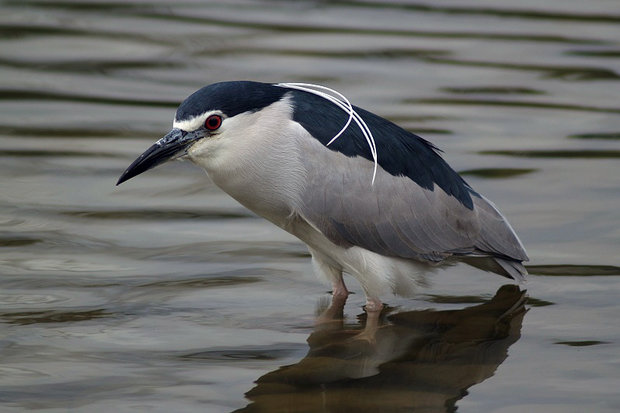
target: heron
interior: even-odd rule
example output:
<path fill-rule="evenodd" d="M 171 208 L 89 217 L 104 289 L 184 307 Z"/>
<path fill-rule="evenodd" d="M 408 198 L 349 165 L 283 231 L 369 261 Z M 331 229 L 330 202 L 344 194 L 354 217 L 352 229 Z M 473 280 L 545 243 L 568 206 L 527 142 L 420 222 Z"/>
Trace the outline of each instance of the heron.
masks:
<path fill-rule="evenodd" d="M 381 296 L 388 292 L 405 295 L 415 289 L 420 275 L 456 261 L 485 262 L 480 267 L 519 282 L 524 281 L 527 272 L 523 264 L 528 258 L 523 245 L 507 220 L 491 202 L 475 190 L 442 158 L 440 150 L 430 142 L 384 118 L 354 105 L 341 93 L 325 86 L 302 83 L 266 83 L 250 81 L 228 81 L 208 85 L 191 94 L 177 109 L 171 130 L 139 156 L 119 177 L 118 185 L 169 160 L 186 159 L 205 170 L 213 183 L 246 207 L 307 244 L 316 274 L 331 285 L 333 297 L 346 298 L 349 293 L 342 274 L 352 275 L 360 283 L 365 295 L 367 313 L 380 313 L 383 307 Z"/>

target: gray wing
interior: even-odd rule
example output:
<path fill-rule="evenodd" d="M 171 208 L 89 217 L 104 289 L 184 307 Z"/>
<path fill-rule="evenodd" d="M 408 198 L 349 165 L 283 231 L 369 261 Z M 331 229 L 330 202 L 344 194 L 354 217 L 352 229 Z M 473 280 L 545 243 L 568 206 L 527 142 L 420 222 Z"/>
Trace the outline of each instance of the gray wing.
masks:
<path fill-rule="evenodd" d="M 432 190 L 424 189 L 406 176 L 394 176 L 379 167 L 375 182 L 371 186 L 373 163 L 361 157 L 348 157 L 340 153 L 317 147 L 310 141 L 302 159 L 307 173 L 306 186 L 301 195 L 301 215 L 335 244 L 347 247 L 358 246 L 383 255 L 437 262 L 454 255 L 481 255 L 492 256 L 508 275 L 521 280 L 526 272 L 521 263 L 527 256 L 515 233 L 505 219 L 489 201 L 472 191 L 473 209 L 469 209 L 454 197 L 449 195 L 436 185 Z"/>

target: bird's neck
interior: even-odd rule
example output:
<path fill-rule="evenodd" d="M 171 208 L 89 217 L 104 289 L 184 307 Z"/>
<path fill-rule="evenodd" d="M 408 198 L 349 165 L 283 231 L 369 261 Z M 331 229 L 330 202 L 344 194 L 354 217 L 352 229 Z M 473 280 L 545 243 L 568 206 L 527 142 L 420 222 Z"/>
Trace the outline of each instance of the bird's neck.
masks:
<path fill-rule="evenodd" d="M 206 171 L 215 184 L 250 210 L 285 229 L 298 207 L 300 196 L 304 185 L 306 172 L 300 160 L 299 147 L 295 142 L 296 138 L 295 128 L 290 129 L 285 126 L 279 133 L 257 136 L 243 136 L 244 142 L 235 148 L 222 147 L 214 149 L 220 151 L 212 157 L 196 157 L 191 160 Z"/>

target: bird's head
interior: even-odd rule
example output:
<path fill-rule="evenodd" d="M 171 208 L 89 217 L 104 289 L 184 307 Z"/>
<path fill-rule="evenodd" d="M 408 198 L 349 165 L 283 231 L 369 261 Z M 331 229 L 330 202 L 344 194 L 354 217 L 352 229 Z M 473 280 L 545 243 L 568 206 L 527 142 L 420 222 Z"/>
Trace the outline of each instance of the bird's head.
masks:
<path fill-rule="evenodd" d="M 213 171 L 215 166 L 226 172 L 228 165 L 245 159 L 247 165 L 253 163 L 252 159 L 275 147 L 275 137 L 285 137 L 297 133 L 302 129 L 306 131 L 306 137 L 316 139 L 327 148 L 351 156 L 361 156 L 374 161 L 373 183 L 378 166 L 376 146 L 370 129 L 355 108 L 341 93 L 323 86 L 301 83 L 282 83 L 274 84 L 245 81 L 232 81 L 213 84 L 200 89 L 188 97 L 177 109 L 172 130 L 143 153 L 126 169 L 119 179 L 117 185 L 169 160 L 186 157 L 208 170 Z M 290 139 L 280 139 L 278 143 L 290 146 Z M 369 112 L 364 116 L 378 118 Z M 341 135 L 346 137 L 335 142 Z M 263 159 L 265 165 L 270 163 Z"/>
<path fill-rule="evenodd" d="M 118 179 L 118 185 L 132 178 L 167 161 L 187 156 L 189 152 L 199 153 L 217 141 L 229 140 L 237 138 L 243 135 L 251 125 L 251 115 L 264 109 L 283 98 L 288 89 L 271 84 L 245 81 L 233 81 L 213 84 L 200 89 L 188 97 L 177 109 L 172 130 L 150 147 L 133 162 Z"/>

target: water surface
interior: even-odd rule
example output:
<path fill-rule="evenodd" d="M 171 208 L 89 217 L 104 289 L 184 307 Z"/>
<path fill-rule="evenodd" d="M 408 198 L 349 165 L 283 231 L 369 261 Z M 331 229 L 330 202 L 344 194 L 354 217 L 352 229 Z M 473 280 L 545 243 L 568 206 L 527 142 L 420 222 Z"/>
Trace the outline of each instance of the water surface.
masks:
<path fill-rule="evenodd" d="M 0 4 L 0 360 L 0 411 L 103 412 L 355 411 L 570 412 L 620 410 L 620 330 L 618 323 L 620 284 L 620 101 L 620 9 L 615 1 L 430 2 L 312 1 L 85 1 L 6 0 Z M 202 172 L 186 163 L 170 163 L 115 188 L 117 178 L 133 159 L 169 129 L 177 104 L 204 84 L 230 79 L 319 82 L 342 91 L 356 104 L 388 118 L 436 143 L 449 162 L 507 215 L 530 252 L 529 283 L 515 290 L 504 279 L 460 264 L 435 273 L 414 298 L 383 297 L 390 309 L 373 340 L 357 340 L 364 331 L 363 294 L 353 279 L 347 283 L 355 292 L 344 306 L 329 306 L 328 288 L 315 280 L 306 248 L 299 241 L 248 212 L 214 186 Z"/>

